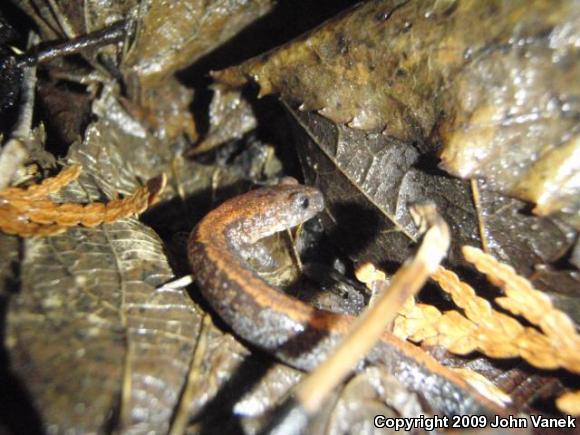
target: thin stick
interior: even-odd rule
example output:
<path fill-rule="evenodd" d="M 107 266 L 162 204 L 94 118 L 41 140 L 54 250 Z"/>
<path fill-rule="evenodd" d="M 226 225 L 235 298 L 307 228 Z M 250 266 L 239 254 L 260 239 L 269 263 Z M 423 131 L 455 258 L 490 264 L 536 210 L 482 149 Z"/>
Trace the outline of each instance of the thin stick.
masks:
<path fill-rule="evenodd" d="M 156 289 L 158 291 L 173 290 L 189 286 L 193 283 L 193 274 L 189 274 L 184 276 L 168 282 L 164 284 Z"/>
<path fill-rule="evenodd" d="M 416 294 L 422 287 L 431 273 L 435 271 L 448 250 L 450 237 L 447 225 L 437 213 L 434 204 L 415 206 L 415 211 L 422 224 L 428 228 L 421 245 L 415 257 L 399 269 L 393 278 L 390 286 L 382 285 L 374 303 L 357 319 L 349 333 L 341 343 L 321 365 L 298 385 L 295 390 L 295 397 L 309 415 L 315 414 L 333 389 L 345 379 L 355 365 L 373 346 L 393 320 L 400 308 L 408 298 Z"/>
<path fill-rule="evenodd" d="M 477 215 L 478 225 L 482 247 L 484 252 L 489 253 L 490 251 L 485 229 L 486 227 L 485 216 L 482 209 L 481 200 L 481 195 L 480 191 L 479 184 L 476 178 L 472 178 L 470 184 L 471 184 L 472 196 Z"/>
<path fill-rule="evenodd" d="M 91 48 L 97 48 L 123 41 L 126 35 L 127 23 L 124 21 L 119 21 L 103 29 L 83 35 L 73 39 L 41 48 L 36 47 L 24 54 L 16 58 L 17 66 L 29 66 L 49 61 L 61 57 L 81 52 L 83 50 Z"/>

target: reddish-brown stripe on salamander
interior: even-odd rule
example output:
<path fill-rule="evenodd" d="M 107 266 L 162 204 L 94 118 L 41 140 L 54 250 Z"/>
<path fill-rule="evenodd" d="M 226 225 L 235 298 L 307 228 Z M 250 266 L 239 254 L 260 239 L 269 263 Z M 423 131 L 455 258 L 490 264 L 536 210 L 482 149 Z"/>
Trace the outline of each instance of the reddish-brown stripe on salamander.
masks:
<path fill-rule="evenodd" d="M 347 331 L 354 320 L 352 316 L 337 314 L 317 309 L 291 297 L 262 280 L 246 263 L 241 254 L 245 247 L 264 237 L 295 226 L 313 217 L 324 209 L 323 195 L 316 188 L 294 184 L 283 184 L 252 191 L 229 200 L 208 214 L 191 233 L 188 245 L 188 254 L 195 278 L 204 296 L 215 310 L 232 328 L 242 338 L 274 354 L 289 365 L 306 370 L 314 369 Z M 491 414 L 502 413 L 503 409 L 479 395 L 462 380 L 412 344 L 401 340 L 386 332 L 366 358 L 366 362 L 379 363 L 409 388 L 420 393 L 435 410 L 449 414 L 482 413 Z M 361 369 L 363 363 L 354 369 Z"/>

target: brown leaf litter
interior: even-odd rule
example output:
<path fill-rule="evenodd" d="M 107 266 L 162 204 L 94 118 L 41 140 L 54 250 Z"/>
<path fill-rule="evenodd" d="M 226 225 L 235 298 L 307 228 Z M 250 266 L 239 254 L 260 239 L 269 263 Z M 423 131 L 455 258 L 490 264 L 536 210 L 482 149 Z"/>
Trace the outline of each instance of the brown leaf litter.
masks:
<path fill-rule="evenodd" d="M 499 262 L 493 257 L 474 247 L 464 246 L 462 250 L 466 260 L 487 277 L 488 281 L 503 291 L 505 296 L 494 298 L 496 303 L 514 316 L 520 316 L 533 326 L 525 326 L 515 317 L 496 311 L 488 300 L 479 297 L 470 285 L 460 280 L 455 273 L 440 266 L 431 278 L 448 294 L 459 309 L 442 312 L 432 305 L 416 303 L 413 297 L 407 300 L 394 322 L 394 332 L 398 337 L 432 346 L 440 345 L 456 355 L 465 355 L 477 350 L 489 357 L 502 359 L 520 357 L 535 367 L 548 370 L 563 369 L 576 374 L 580 373 L 580 337 L 572 320 L 563 312 L 555 308 L 547 295 L 535 289 L 527 279 L 517 274 L 511 266 Z M 562 412 L 575 415 L 580 415 L 580 391 L 565 392 L 555 403 Z M 376 270 L 374 279 L 384 279 L 384 274 Z M 368 272 L 367 267 L 364 282 L 369 282 Z"/>

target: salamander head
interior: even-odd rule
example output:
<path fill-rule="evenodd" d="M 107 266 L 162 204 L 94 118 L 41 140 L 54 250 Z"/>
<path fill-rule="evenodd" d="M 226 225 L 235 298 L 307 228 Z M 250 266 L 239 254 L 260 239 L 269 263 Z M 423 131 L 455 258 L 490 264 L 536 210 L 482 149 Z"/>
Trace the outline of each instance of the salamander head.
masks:
<path fill-rule="evenodd" d="M 324 209 L 324 199 L 322 193 L 314 187 L 296 184 L 281 184 L 276 186 L 257 189 L 239 197 L 238 203 L 248 210 L 247 217 L 237 230 L 241 232 L 240 236 L 247 242 L 252 243 L 266 236 L 297 226 L 313 217 Z"/>
<path fill-rule="evenodd" d="M 284 196 L 284 200 L 287 204 L 286 208 L 285 219 L 286 225 L 295 226 L 308 220 L 324 210 L 324 199 L 322 194 L 316 187 L 301 185 L 287 185 L 278 187 L 280 190 L 280 195 Z"/>

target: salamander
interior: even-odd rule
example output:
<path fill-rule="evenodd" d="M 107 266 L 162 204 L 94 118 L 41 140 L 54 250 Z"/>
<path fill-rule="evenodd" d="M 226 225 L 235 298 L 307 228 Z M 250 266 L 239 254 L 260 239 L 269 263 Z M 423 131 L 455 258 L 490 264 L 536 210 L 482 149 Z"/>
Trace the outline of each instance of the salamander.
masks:
<path fill-rule="evenodd" d="M 285 182 L 276 186 L 259 188 L 228 200 L 205 216 L 191 233 L 188 242 L 188 255 L 196 282 L 203 296 L 215 311 L 241 338 L 274 355 L 283 362 L 296 368 L 309 371 L 315 368 L 348 330 L 355 318 L 351 316 L 318 309 L 289 296 L 260 278 L 244 259 L 242 253 L 246 247 L 267 236 L 296 226 L 312 218 L 324 209 L 323 195 L 317 188 Z M 480 395 L 463 380 L 413 344 L 399 339 L 386 331 L 368 355 L 352 370 L 359 370 L 366 364 L 379 364 L 411 390 L 420 393 L 434 410 L 450 415 L 471 414 L 503 414 L 506 410 Z"/>

